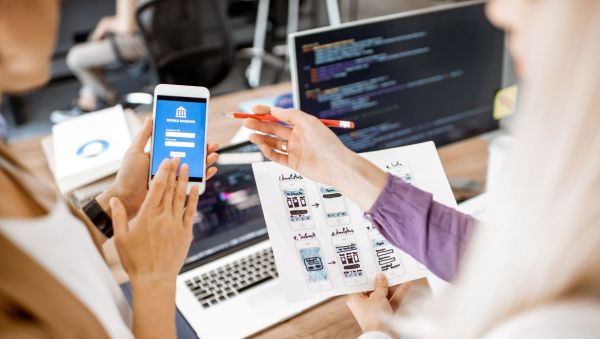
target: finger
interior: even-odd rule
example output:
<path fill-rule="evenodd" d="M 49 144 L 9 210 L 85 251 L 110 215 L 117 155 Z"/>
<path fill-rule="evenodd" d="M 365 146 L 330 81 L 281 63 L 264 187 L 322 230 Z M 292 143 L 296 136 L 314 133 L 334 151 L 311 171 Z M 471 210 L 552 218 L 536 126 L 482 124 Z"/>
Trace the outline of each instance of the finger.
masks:
<path fill-rule="evenodd" d="M 207 157 L 206 164 L 207 162 L 206 166 L 209 167 L 213 165 L 217 162 L 218 158 L 219 158 L 218 153 L 210 153 Z"/>
<path fill-rule="evenodd" d="M 214 167 L 209 167 L 207 171 L 207 173 L 206 180 L 210 180 L 218 171 L 218 168 Z"/>
<path fill-rule="evenodd" d="M 138 132 L 134 138 L 132 145 L 132 149 L 133 149 L 139 152 L 144 152 L 144 149 L 152 133 L 152 121 L 150 118 L 146 118 L 142 127 Z"/>
<path fill-rule="evenodd" d="M 288 166 L 288 156 L 274 151 L 271 147 L 270 147 L 263 144 L 258 146 L 259 147 L 264 156 L 268 159 L 284 166 Z"/>
<path fill-rule="evenodd" d="M 352 309 L 353 308 L 362 300 L 366 299 L 366 297 L 364 294 L 360 293 L 355 293 L 349 295 L 346 301 L 347 306 Z"/>
<path fill-rule="evenodd" d="M 199 190 L 197 186 L 193 186 L 190 191 L 190 193 L 185 211 L 183 218 L 184 228 L 191 228 L 193 223 L 196 212 L 199 196 Z"/>
<path fill-rule="evenodd" d="M 260 145 L 265 145 L 271 148 L 272 149 L 280 150 L 281 152 L 283 149 L 283 145 L 288 142 L 287 141 L 280 139 L 274 138 L 270 136 L 257 134 L 251 134 L 249 138 L 250 141 L 255 144 Z"/>
<path fill-rule="evenodd" d="M 208 154 L 216 152 L 219 148 L 219 144 L 213 143 L 208 143 L 207 146 L 207 152 Z"/>
<path fill-rule="evenodd" d="M 403 299 L 410 289 L 412 285 L 411 285 L 409 281 L 408 283 L 401 284 L 394 292 L 390 298 L 389 297 L 390 304 L 395 305 L 399 305 L 402 301 Z"/>
<path fill-rule="evenodd" d="M 375 279 L 375 288 L 371 295 L 372 296 L 379 298 L 386 298 L 388 293 L 388 285 L 386 276 L 382 273 L 378 273 Z"/>
<path fill-rule="evenodd" d="M 163 206 L 171 209 L 173 202 L 173 197 L 175 193 L 175 190 L 177 186 L 177 174 L 179 167 L 180 162 L 179 158 L 174 158 L 171 160 L 172 166 L 167 181 L 167 187 L 164 193 L 162 201 Z"/>
<path fill-rule="evenodd" d="M 271 112 L 271 108 L 270 106 L 262 105 L 256 105 L 252 107 L 251 111 L 256 114 L 270 114 Z"/>
<path fill-rule="evenodd" d="M 167 187 L 167 181 L 170 174 L 171 168 L 171 161 L 168 159 L 164 159 L 159 168 L 157 173 L 152 180 L 150 186 L 149 191 L 144 204 L 151 208 L 159 206 L 162 200 L 165 191 Z"/>
<path fill-rule="evenodd" d="M 101 40 L 100 39 L 100 32 L 97 30 L 95 30 L 92 34 L 90 38 L 90 40 L 95 41 Z"/>
<path fill-rule="evenodd" d="M 128 234 L 128 221 L 126 209 L 118 198 L 114 197 L 110 199 L 111 215 L 115 239 L 122 239 L 116 241 L 120 241 Z"/>
<path fill-rule="evenodd" d="M 186 163 L 181 166 L 179 177 L 178 177 L 176 190 L 173 201 L 173 210 L 179 218 L 184 214 L 184 207 L 186 196 L 186 191 L 189 178 L 189 167 Z"/>
<path fill-rule="evenodd" d="M 245 119 L 244 124 L 245 127 L 254 130 L 259 131 L 263 133 L 277 136 L 284 139 L 288 139 L 292 131 L 291 128 L 274 122 L 262 121 L 256 119 L 248 118 L 250 119 Z"/>
<path fill-rule="evenodd" d="M 106 32 L 104 22 L 100 22 L 100 23 L 93 33 L 92 32 L 91 40 L 95 41 L 102 40 Z"/>
<path fill-rule="evenodd" d="M 296 109 L 286 109 L 275 107 L 270 109 L 271 114 L 281 121 L 291 125 L 294 125 L 302 121 L 308 117 L 311 117 L 308 114 Z"/>

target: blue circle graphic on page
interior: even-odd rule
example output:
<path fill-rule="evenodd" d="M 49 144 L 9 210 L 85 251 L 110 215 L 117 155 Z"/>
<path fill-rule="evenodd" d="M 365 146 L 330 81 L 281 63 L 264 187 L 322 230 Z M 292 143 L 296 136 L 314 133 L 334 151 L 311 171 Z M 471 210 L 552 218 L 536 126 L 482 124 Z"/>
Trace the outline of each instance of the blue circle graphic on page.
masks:
<path fill-rule="evenodd" d="M 109 147 L 109 141 L 98 139 L 87 142 L 79 147 L 76 152 L 78 157 L 89 158 L 95 157 L 105 152 Z"/>

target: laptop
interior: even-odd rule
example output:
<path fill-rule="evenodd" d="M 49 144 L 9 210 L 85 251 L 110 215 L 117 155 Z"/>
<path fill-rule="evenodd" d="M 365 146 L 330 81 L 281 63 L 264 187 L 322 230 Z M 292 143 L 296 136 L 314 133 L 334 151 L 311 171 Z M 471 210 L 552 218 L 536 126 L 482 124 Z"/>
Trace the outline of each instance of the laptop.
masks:
<path fill-rule="evenodd" d="M 250 163 L 264 161 L 262 155 L 256 146 L 247 142 L 220 150 L 219 171 L 215 177 L 208 181 L 205 193 L 201 196 L 193 228 L 194 238 L 182 271 L 177 280 L 176 303 L 180 311 L 200 338 L 217 338 L 221 339 L 246 337 L 287 319 L 325 300 L 321 299 L 298 302 L 287 302 L 284 297 L 268 236 Z"/>

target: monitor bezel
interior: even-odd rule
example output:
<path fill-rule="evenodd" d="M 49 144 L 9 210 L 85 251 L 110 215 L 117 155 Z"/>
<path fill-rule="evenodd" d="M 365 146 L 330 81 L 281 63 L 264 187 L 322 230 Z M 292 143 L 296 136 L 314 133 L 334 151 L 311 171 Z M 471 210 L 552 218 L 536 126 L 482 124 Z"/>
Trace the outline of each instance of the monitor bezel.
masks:
<path fill-rule="evenodd" d="M 293 102 L 294 108 L 301 110 L 300 103 L 300 85 L 298 82 L 298 75 L 296 45 L 296 38 L 303 37 L 314 34 L 320 34 L 325 32 L 332 31 L 381 22 L 411 17 L 470 6 L 485 4 L 487 0 L 471 0 L 458 3 L 447 4 L 443 4 L 425 8 L 408 11 L 376 17 L 349 22 L 333 26 L 327 26 L 296 32 L 288 35 L 288 43 L 292 88 Z"/>

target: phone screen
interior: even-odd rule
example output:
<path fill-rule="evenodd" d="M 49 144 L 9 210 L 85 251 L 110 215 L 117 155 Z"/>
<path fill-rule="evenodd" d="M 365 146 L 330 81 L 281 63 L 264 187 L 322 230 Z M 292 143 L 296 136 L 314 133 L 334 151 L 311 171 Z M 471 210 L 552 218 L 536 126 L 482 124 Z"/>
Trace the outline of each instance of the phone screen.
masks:
<path fill-rule="evenodd" d="M 205 138 L 205 126 L 207 110 L 206 98 L 198 98 L 158 95 L 157 97 L 153 136 L 153 147 L 151 176 L 154 177 L 163 159 L 177 157 L 181 159 L 181 163 L 189 164 L 189 182 L 202 182 L 204 178 Z"/>

